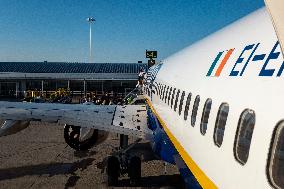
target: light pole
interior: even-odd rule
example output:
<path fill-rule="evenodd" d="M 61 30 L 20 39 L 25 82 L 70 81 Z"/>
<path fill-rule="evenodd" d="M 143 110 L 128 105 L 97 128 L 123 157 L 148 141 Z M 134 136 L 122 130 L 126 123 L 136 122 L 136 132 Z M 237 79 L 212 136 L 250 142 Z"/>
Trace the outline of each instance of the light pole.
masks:
<path fill-rule="evenodd" d="M 89 24 L 90 29 L 89 32 L 89 63 L 93 62 L 92 61 L 92 33 L 91 29 L 92 27 L 91 26 L 93 22 L 94 24 L 95 20 L 95 19 L 91 17 L 88 17 L 87 20 Z"/>

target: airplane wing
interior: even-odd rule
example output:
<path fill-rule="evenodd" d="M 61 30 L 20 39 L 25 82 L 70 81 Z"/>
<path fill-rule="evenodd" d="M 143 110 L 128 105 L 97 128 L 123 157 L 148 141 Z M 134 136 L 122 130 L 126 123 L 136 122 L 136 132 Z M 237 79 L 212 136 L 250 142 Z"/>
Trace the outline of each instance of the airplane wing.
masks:
<path fill-rule="evenodd" d="M 78 126 L 83 127 L 118 133 L 137 137 L 147 139 L 151 137 L 152 133 L 150 129 L 148 129 L 147 124 L 146 105 L 126 105 L 122 106 L 116 105 L 95 105 L 73 104 L 36 103 L 14 102 L 6 102 L 2 101 L 0 104 L 0 119 L 6 120 L 0 129 L 0 137 L 6 135 L 13 134 L 27 127 L 28 127 L 30 121 L 56 122 L 74 126 Z"/>

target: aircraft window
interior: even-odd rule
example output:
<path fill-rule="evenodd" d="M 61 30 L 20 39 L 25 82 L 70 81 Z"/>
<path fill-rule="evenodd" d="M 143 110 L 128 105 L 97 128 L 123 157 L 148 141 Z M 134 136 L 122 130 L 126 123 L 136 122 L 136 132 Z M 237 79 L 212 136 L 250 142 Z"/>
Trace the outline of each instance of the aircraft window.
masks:
<path fill-rule="evenodd" d="M 158 95 L 158 87 L 159 86 L 155 85 L 154 84 L 155 88 L 154 94 L 157 95 Z"/>
<path fill-rule="evenodd" d="M 163 85 L 160 86 L 160 92 L 161 90 L 160 95 L 161 100 L 162 99 L 163 87 Z"/>
<path fill-rule="evenodd" d="M 219 108 L 216 120 L 214 132 L 214 140 L 215 144 L 219 147 L 222 145 L 224 134 L 226 123 L 229 111 L 229 104 L 225 103 L 222 103 Z"/>
<path fill-rule="evenodd" d="M 166 90 L 165 102 L 165 104 L 168 98 L 169 86 L 168 86 Z"/>
<path fill-rule="evenodd" d="M 188 116 L 189 106 L 190 106 L 191 98 L 192 94 L 190 92 L 187 97 L 185 108 L 184 113 L 184 120 L 186 121 Z"/>
<path fill-rule="evenodd" d="M 197 113 L 200 100 L 200 96 L 198 94 L 195 99 L 192 111 L 191 120 L 191 125 L 194 126 L 195 125 Z"/>
<path fill-rule="evenodd" d="M 237 130 L 237 134 L 236 136 L 234 149 L 235 157 L 240 163 L 244 165 L 247 161 L 248 159 L 251 141 L 255 123 L 255 114 L 253 110 L 247 109 L 243 111 L 239 119 L 238 127 Z"/>
<path fill-rule="evenodd" d="M 183 91 L 181 97 L 179 107 L 179 115 L 181 115 L 183 103 L 185 95 L 185 91 Z"/>
<path fill-rule="evenodd" d="M 160 98 L 162 99 L 163 98 L 163 94 L 164 86 L 162 84 L 160 88 L 161 88 Z"/>
<path fill-rule="evenodd" d="M 158 93 L 160 99 L 161 97 L 161 84 L 159 82 L 158 87 Z"/>
<path fill-rule="evenodd" d="M 200 125 L 200 130 L 201 134 L 205 135 L 207 130 L 208 121 L 211 109 L 212 101 L 210 98 L 208 98 L 205 103 L 203 110 L 203 112 Z"/>
<path fill-rule="evenodd" d="M 162 88 L 161 100 L 162 99 L 163 101 L 165 94 L 165 89 L 166 85 L 165 84 Z"/>
<path fill-rule="evenodd" d="M 284 188 L 284 121 L 281 121 L 277 126 L 275 131 L 274 131 L 270 149 L 269 157 L 268 172 L 269 176 L 269 180 L 271 183 L 275 188 Z"/>
<path fill-rule="evenodd" d="M 162 99 L 163 88 L 163 85 L 161 85 L 160 88 L 160 95 Z"/>
<path fill-rule="evenodd" d="M 162 99 L 163 101 L 166 97 L 166 90 L 167 86 L 165 84 L 164 90 L 163 99 Z"/>
<path fill-rule="evenodd" d="M 161 99 L 162 96 L 162 86 L 164 85 L 160 84 L 159 86 L 159 90 L 160 92 L 159 93 Z"/>
<path fill-rule="evenodd" d="M 177 107 L 178 99 L 180 94 L 180 90 L 178 90 L 177 93 L 174 106 L 174 111 L 176 111 Z"/>
<path fill-rule="evenodd" d="M 168 99 L 168 106 L 169 104 L 172 90 L 172 87 L 171 87 L 169 92 Z"/>
<path fill-rule="evenodd" d="M 165 85 L 161 85 L 161 95 L 160 93 L 161 99 L 163 99 L 164 86 Z"/>
<path fill-rule="evenodd" d="M 161 85 L 160 88 L 160 99 L 162 99 L 163 91 L 163 85 Z"/>
<path fill-rule="evenodd" d="M 174 88 L 171 99 L 171 108 L 173 108 L 173 102 L 176 90 L 176 88 Z"/>
<path fill-rule="evenodd" d="M 155 82 L 155 87 L 157 95 L 158 95 L 159 92 L 157 91 L 159 90 L 158 87 L 159 87 L 157 82 Z"/>

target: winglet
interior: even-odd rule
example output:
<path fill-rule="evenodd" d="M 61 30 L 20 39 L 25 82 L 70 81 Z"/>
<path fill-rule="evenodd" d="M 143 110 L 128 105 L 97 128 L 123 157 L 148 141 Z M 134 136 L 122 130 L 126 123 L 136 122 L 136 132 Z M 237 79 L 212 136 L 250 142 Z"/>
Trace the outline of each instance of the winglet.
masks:
<path fill-rule="evenodd" d="M 280 45 L 282 50 L 282 54 L 284 55 L 284 1 L 282 0 L 264 0 L 268 11 L 272 20 Z"/>

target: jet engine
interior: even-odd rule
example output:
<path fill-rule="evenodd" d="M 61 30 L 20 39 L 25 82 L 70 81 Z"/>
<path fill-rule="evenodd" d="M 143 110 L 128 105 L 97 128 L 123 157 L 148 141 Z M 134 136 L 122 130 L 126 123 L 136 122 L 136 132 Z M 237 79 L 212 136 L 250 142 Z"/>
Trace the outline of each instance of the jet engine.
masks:
<path fill-rule="evenodd" d="M 77 126 L 69 125 L 65 125 L 64 128 L 64 138 L 67 144 L 72 148 L 78 151 L 82 151 L 90 149 L 90 148 L 103 142 L 107 139 L 109 132 L 103 131 L 96 129 L 88 128 Z"/>
<path fill-rule="evenodd" d="M 28 127 L 30 123 L 30 121 L 11 120 L 5 120 L 5 121 L 2 125 L 0 129 L 0 137 L 2 136 L 6 136 L 9 135 L 14 134 Z"/>

